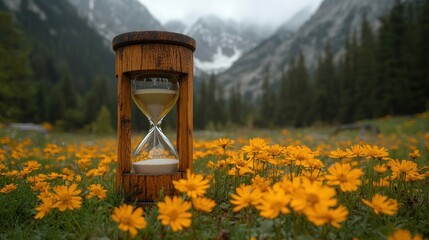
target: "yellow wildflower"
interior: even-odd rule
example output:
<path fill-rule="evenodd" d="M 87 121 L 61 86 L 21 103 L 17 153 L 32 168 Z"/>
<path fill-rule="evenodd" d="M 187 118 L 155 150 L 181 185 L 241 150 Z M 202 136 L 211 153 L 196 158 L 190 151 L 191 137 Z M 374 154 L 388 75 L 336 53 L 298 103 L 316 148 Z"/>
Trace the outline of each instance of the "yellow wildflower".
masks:
<path fill-rule="evenodd" d="M 243 146 L 242 149 L 245 153 L 252 155 L 255 155 L 268 150 L 269 146 L 267 145 L 267 141 L 266 139 L 258 138 L 253 138 L 249 140 L 249 145 Z"/>
<path fill-rule="evenodd" d="M 331 151 L 329 155 L 330 158 L 341 159 L 343 159 L 349 157 L 349 154 L 347 152 L 337 148 L 337 150 Z"/>
<path fill-rule="evenodd" d="M 348 209 L 341 205 L 338 208 L 334 209 L 329 209 L 331 208 L 317 206 L 311 210 L 305 212 L 306 215 L 309 221 L 311 221 L 314 225 L 319 226 L 325 225 L 326 224 L 330 224 L 335 227 L 338 228 L 340 227 L 340 222 L 347 220 L 348 214 Z"/>
<path fill-rule="evenodd" d="M 336 163 L 328 168 L 328 172 L 329 174 L 325 176 L 328 185 L 339 185 L 340 189 L 345 192 L 346 191 L 356 191 L 358 187 L 362 182 L 360 179 L 363 174 L 362 169 L 358 168 L 353 169 L 349 163 L 346 164 Z"/>
<path fill-rule="evenodd" d="M 373 167 L 374 171 L 375 171 L 380 174 L 381 174 L 387 171 L 387 168 L 385 164 L 379 164 L 375 166 L 374 165 L 374 169 Z"/>
<path fill-rule="evenodd" d="M 131 235 L 131 237 L 135 237 L 137 234 L 137 229 L 143 229 L 146 227 L 147 223 L 143 216 L 143 209 L 139 207 L 133 211 L 133 206 L 125 204 L 122 205 L 114 208 L 113 213 L 111 217 L 114 221 L 118 223 L 118 228 L 123 231 L 126 232 L 128 231 Z"/>
<path fill-rule="evenodd" d="M 387 150 L 383 147 L 374 146 L 372 147 L 369 145 L 365 145 L 363 146 L 365 155 L 368 158 L 372 158 L 380 160 L 388 160 L 389 158 L 388 159 L 389 154 Z"/>
<path fill-rule="evenodd" d="M 54 205 L 54 207 L 59 209 L 61 211 L 66 211 L 64 210 L 69 209 L 71 210 L 80 208 L 82 203 L 81 200 L 83 199 L 79 196 L 78 196 L 81 192 L 82 191 L 75 188 L 77 188 L 77 184 L 73 184 L 69 187 L 65 186 L 57 186 L 53 187 L 53 189 L 55 193 L 55 197 L 56 201 Z"/>
<path fill-rule="evenodd" d="M 414 159 L 418 158 L 422 156 L 420 153 L 418 149 L 415 149 L 413 152 L 409 153 L 409 157 L 413 159 Z"/>
<path fill-rule="evenodd" d="M 157 217 L 161 222 L 164 226 L 170 226 L 173 231 L 178 231 L 188 227 L 191 225 L 191 219 L 192 215 L 189 211 L 191 205 L 188 201 L 183 201 L 183 199 L 176 196 L 172 198 L 167 196 L 164 202 L 160 202 L 157 204 L 159 211 L 159 216 Z"/>
<path fill-rule="evenodd" d="M 207 212 L 212 212 L 213 209 L 216 205 L 215 201 L 211 199 L 203 197 L 195 197 L 197 198 L 192 198 L 192 202 L 193 206 L 196 210 Z"/>
<path fill-rule="evenodd" d="M 366 156 L 366 153 L 364 148 L 360 145 L 354 145 L 349 148 L 346 148 L 346 152 L 347 152 L 349 158 L 361 157 Z"/>
<path fill-rule="evenodd" d="M 393 234 L 388 237 L 388 240 L 422 240 L 422 236 L 418 234 L 416 234 L 413 238 L 411 234 L 408 230 L 402 229 L 397 229 Z"/>
<path fill-rule="evenodd" d="M 363 199 L 362 198 L 362 202 L 366 205 L 372 208 L 377 215 L 381 213 L 383 213 L 389 215 L 394 215 L 398 209 L 398 204 L 396 200 L 388 198 L 385 196 L 376 193 L 370 201 Z"/>
<path fill-rule="evenodd" d="M 291 195 L 286 195 L 284 191 L 280 188 L 275 188 L 277 189 L 269 189 L 268 192 L 267 192 L 262 195 L 262 199 L 259 204 L 255 207 L 260 211 L 260 216 L 265 217 L 263 218 L 273 219 L 277 217 L 280 213 L 285 214 L 289 213 L 290 211 L 288 207 L 288 205 L 291 199 Z"/>
<path fill-rule="evenodd" d="M 221 149 L 226 149 L 228 147 L 232 147 L 234 145 L 235 141 L 227 138 L 221 138 L 219 139 L 214 141 L 214 144 L 217 146 L 223 148 Z"/>
<path fill-rule="evenodd" d="M 230 202 L 234 205 L 236 205 L 233 209 L 234 212 L 240 211 L 242 209 L 251 205 L 257 206 L 256 205 L 260 202 L 262 195 L 262 193 L 258 190 L 260 189 L 254 189 L 250 186 L 242 185 L 241 186 L 236 188 L 236 194 L 232 194 Z"/>
<path fill-rule="evenodd" d="M 29 172 L 35 171 L 36 170 L 40 168 L 41 164 L 36 161 L 28 161 L 22 166 L 24 166 L 24 170 L 28 171 Z"/>
<path fill-rule="evenodd" d="M 294 210 L 298 212 L 302 212 L 308 210 L 310 210 L 315 207 L 334 207 L 337 203 L 337 199 L 335 199 L 336 193 L 335 189 L 323 185 L 319 182 L 315 182 L 311 183 L 311 182 L 303 178 L 302 188 L 296 191 L 291 202 L 291 206 Z"/>
<path fill-rule="evenodd" d="M 54 206 L 54 202 L 52 198 L 42 198 L 42 203 L 38 206 L 35 208 L 37 212 L 38 211 L 34 218 L 37 219 L 42 219 L 45 215 L 49 213 Z"/>
<path fill-rule="evenodd" d="M 193 174 L 188 168 L 187 173 L 187 179 L 181 179 L 177 181 L 173 181 L 174 187 L 179 191 L 187 194 L 187 196 L 192 198 L 194 197 L 203 196 L 206 192 L 206 190 L 210 187 L 209 185 L 209 181 L 205 179 L 204 179 L 203 175 L 199 174 Z"/>
<path fill-rule="evenodd" d="M 5 185 L 1 190 L 0 188 L 0 193 L 2 193 L 6 194 L 11 192 L 15 190 L 16 190 L 18 185 L 16 184 L 10 183 L 12 184 Z"/>
<path fill-rule="evenodd" d="M 398 179 L 404 181 L 410 181 L 419 180 L 424 178 L 424 176 L 421 176 L 417 170 L 417 165 L 415 162 L 406 160 L 402 160 L 401 162 L 398 160 L 391 160 L 388 162 L 392 172 L 392 179 Z"/>
<path fill-rule="evenodd" d="M 67 168 L 63 168 L 62 171 L 63 175 L 62 176 L 63 180 L 68 181 L 73 181 L 75 174 L 73 171 Z"/>
<path fill-rule="evenodd" d="M 271 184 L 271 181 L 269 180 L 267 180 L 262 177 L 258 175 L 256 175 L 252 180 L 252 188 L 255 189 L 259 189 L 261 193 L 262 192 L 266 192 L 269 188 Z"/>
<path fill-rule="evenodd" d="M 325 175 L 323 171 L 319 169 L 316 169 L 312 171 L 303 170 L 301 174 L 302 176 L 303 177 L 307 179 L 311 182 L 318 181 L 323 181 L 325 179 Z"/>
<path fill-rule="evenodd" d="M 103 188 L 104 187 L 100 184 L 91 184 L 88 188 L 89 192 L 90 191 L 88 195 L 85 197 L 89 199 L 89 198 L 96 197 L 101 200 L 106 198 L 106 194 L 107 190 Z"/>
<path fill-rule="evenodd" d="M 234 165 L 234 168 L 231 169 L 230 175 L 235 175 L 237 174 L 241 176 L 245 175 L 247 173 L 252 173 L 253 161 L 244 159 L 244 158 L 241 153 L 240 155 L 235 155 L 231 157 L 233 158 L 228 158 L 227 162 L 230 164 Z"/>

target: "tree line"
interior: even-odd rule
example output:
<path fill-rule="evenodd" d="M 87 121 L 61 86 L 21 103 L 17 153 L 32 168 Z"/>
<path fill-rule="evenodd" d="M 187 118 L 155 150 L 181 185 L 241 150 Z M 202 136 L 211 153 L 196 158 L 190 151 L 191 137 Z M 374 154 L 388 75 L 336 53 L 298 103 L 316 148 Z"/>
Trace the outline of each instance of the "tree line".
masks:
<path fill-rule="evenodd" d="M 196 81 L 194 100 L 194 125 L 196 129 L 218 129 L 228 126 L 283 127 L 287 126 L 302 127 L 317 123 L 328 124 L 346 123 L 388 115 L 402 115 L 423 112 L 429 108 L 429 1 L 425 0 L 407 4 L 398 2 L 389 13 L 382 17 L 380 26 L 375 32 L 364 17 L 359 31 L 352 34 L 347 40 L 344 53 L 339 60 L 335 62 L 329 40 L 314 72 L 306 68 L 304 55 L 300 54 L 290 61 L 279 82 L 273 82 L 267 67 L 264 73 L 260 96 L 255 100 L 250 100 L 249 96 L 243 96 L 240 85 L 233 86 L 226 94 L 224 87 L 216 80 L 216 75 L 207 75 Z M 44 35 L 30 37 L 29 30 L 39 33 L 44 29 L 29 29 L 24 24 L 18 25 L 9 12 L 0 12 L 0 121 L 21 122 L 50 122 L 60 129 L 71 130 L 83 130 L 91 132 L 112 132 L 116 125 L 116 82 L 113 78 L 113 54 L 108 63 L 95 62 L 104 53 L 90 55 L 88 50 L 84 50 L 88 56 L 77 59 L 74 53 L 83 49 L 72 49 L 72 44 L 60 44 L 63 40 L 59 39 L 50 50 L 40 43 L 52 38 Z M 147 119 L 133 106 L 132 115 L 132 127 L 138 129 L 147 126 Z M 163 122 L 163 127 L 175 127 L 175 112 L 169 114 Z M 66 47 L 70 48 L 62 61 L 55 60 Z M 93 33 L 88 32 L 81 37 L 90 39 L 94 38 Z M 30 18 L 27 13 L 20 18 Z M 110 70 L 106 71 L 106 66 L 112 66 Z M 32 20 L 20 20 L 24 22 Z"/>
<path fill-rule="evenodd" d="M 329 41 L 325 45 L 324 54 L 319 58 L 317 68 L 312 73 L 306 68 L 304 55 L 300 54 L 291 60 L 279 83 L 273 83 L 267 67 L 263 77 L 262 92 L 257 100 L 248 104 L 249 100 L 240 94 L 240 86 L 236 86 L 230 90 L 228 101 L 224 97 L 222 88 L 213 75 L 206 80 L 196 94 L 195 121 L 196 128 L 230 125 L 248 125 L 260 127 L 283 127 L 287 126 L 302 127 L 317 123 L 330 124 L 349 123 L 364 119 L 368 119 L 390 115 L 404 115 L 422 112 L 429 110 L 429 0 L 412 2 L 412 4 L 398 1 L 391 11 L 380 19 L 381 25 L 375 32 L 364 16 L 359 32 L 355 32 L 346 40 L 345 51 L 339 60 L 335 62 Z"/>

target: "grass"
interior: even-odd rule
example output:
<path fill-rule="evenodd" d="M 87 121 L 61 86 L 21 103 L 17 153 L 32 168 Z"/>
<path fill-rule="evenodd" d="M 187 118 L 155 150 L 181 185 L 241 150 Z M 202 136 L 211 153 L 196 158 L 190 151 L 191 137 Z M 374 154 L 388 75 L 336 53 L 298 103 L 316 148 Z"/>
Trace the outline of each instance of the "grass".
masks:
<path fill-rule="evenodd" d="M 410 117 L 390 117 L 359 122 L 379 127 L 381 134 L 375 135 L 371 132 L 345 131 L 332 136 L 335 127 L 315 127 L 303 129 L 277 129 L 265 130 L 243 129 L 221 132 L 195 132 L 194 171 L 212 179 L 206 196 L 216 201 L 216 206 L 210 214 L 192 209 L 192 225 L 182 231 L 174 232 L 170 227 L 162 225 L 157 219 L 159 212 L 156 206 L 145 208 L 146 229 L 139 230 L 137 237 L 145 239 L 343 239 L 385 239 L 399 228 L 406 229 L 429 238 L 429 196 L 427 167 L 429 163 L 429 113 L 424 113 Z M 111 219 L 114 208 L 124 203 L 124 196 L 115 190 L 116 143 L 114 137 L 103 137 L 56 133 L 44 135 L 2 128 L 0 135 L 0 189 L 11 183 L 17 185 L 16 189 L 8 193 L 0 193 L 0 239 L 73 239 L 130 238 L 128 234 L 118 229 L 118 224 Z M 301 176 L 305 167 L 297 165 L 289 166 L 283 165 L 276 167 L 265 162 L 262 169 L 243 174 L 227 174 L 237 168 L 235 164 L 218 165 L 226 159 L 242 154 L 242 146 L 250 146 L 249 139 L 262 138 L 269 141 L 269 147 L 278 144 L 285 147 L 306 145 L 320 154 L 319 159 L 327 165 L 321 168 L 322 172 L 327 172 L 328 167 L 337 160 L 329 157 L 331 151 L 338 149 L 344 150 L 355 144 L 385 147 L 391 159 L 410 160 L 409 153 L 417 149 L 422 154 L 415 161 L 418 165 L 418 172 L 425 178 L 414 181 L 391 180 L 388 187 L 376 187 L 369 183 L 391 175 L 392 169 L 379 176 L 372 170 L 372 166 L 383 161 L 363 158 L 351 159 L 364 171 L 363 182 L 355 192 L 344 192 L 334 186 L 328 186 L 335 189 L 338 202 L 346 207 L 349 213 L 346 220 L 341 222 L 341 227 L 337 228 L 327 224 L 318 227 L 302 213 L 296 211 L 289 205 L 291 213 L 279 215 L 272 219 L 262 217 L 259 210 L 253 206 L 234 212 L 231 196 L 241 184 L 251 185 L 256 173 L 271 181 L 270 187 L 284 176 Z M 54 208 L 41 219 L 35 219 L 37 208 L 41 203 L 39 197 L 40 191 L 34 189 L 37 181 L 49 183 L 49 191 L 53 193 L 53 187 L 75 183 L 81 191 L 82 203 L 80 208 L 62 212 Z M 370 199 L 376 192 L 398 201 L 399 205 L 398 211 L 392 216 L 381 214 L 377 216 L 371 208 L 362 203 L 361 199 Z M 96 183 L 101 184 L 107 191 L 107 196 L 104 200 L 85 199 L 89 192 L 88 187 Z M 234 146 L 223 152 L 221 148 L 213 146 L 213 141 L 219 138 L 227 138 L 235 140 Z M 28 161 L 36 161 L 42 165 L 27 174 L 24 170 Z M 62 176 L 48 180 L 33 179 L 57 172 Z M 107 170 L 95 176 L 89 173 L 93 170 L 100 170 L 103 166 L 107 166 Z M 244 154 L 243 158 L 249 162 L 252 154 Z M 211 168 L 206 165 L 211 162 L 217 166 Z M 328 187 L 323 179 L 323 186 Z"/>

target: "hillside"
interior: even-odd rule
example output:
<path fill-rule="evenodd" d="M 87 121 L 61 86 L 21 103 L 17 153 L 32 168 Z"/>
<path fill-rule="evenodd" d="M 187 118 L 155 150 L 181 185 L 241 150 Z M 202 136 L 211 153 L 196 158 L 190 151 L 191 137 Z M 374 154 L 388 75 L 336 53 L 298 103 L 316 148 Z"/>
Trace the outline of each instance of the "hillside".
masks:
<path fill-rule="evenodd" d="M 116 86 L 114 79 L 114 55 L 110 47 L 105 45 L 102 37 L 79 16 L 76 9 L 66 0 L 51 1 L 47 0 L 23 0 L 19 1 L 9 0 L 0 0 L 0 9 L 11 14 L 29 47 L 29 57 L 31 69 L 30 77 L 34 90 L 28 98 L 33 99 L 31 108 L 35 106 L 38 110 L 26 121 L 37 122 L 49 121 L 53 123 L 57 122 L 64 127 L 71 128 L 80 128 L 94 120 L 102 105 L 108 106 L 112 117 L 115 108 L 114 101 L 115 97 L 114 90 Z M 95 94 L 95 90 L 104 92 Z"/>
<path fill-rule="evenodd" d="M 305 58 L 306 65 L 310 70 L 314 70 L 317 65 L 317 59 L 322 56 L 325 45 L 329 40 L 335 59 L 341 56 L 344 49 L 346 40 L 354 33 L 358 32 L 364 16 L 370 22 L 373 28 L 377 28 L 379 24 L 378 18 L 394 5 L 394 1 L 390 0 L 325 0 L 307 22 L 305 22 L 289 39 L 283 36 L 289 36 L 288 29 L 281 28 L 272 36 L 261 44 L 247 52 L 234 63 L 232 67 L 227 70 L 219 76 L 219 81 L 224 84 L 228 89 L 236 85 L 240 85 L 243 94 L 248 93 L 254 97 L 261 93 L 261 86 L 263 77 L 267 68 L 269 69 L 269 74 L 274 82 L 278 82 L 283 72 L 287 69 L 287 65 L 291 59 L 297 56 L 302 52 Z"/>

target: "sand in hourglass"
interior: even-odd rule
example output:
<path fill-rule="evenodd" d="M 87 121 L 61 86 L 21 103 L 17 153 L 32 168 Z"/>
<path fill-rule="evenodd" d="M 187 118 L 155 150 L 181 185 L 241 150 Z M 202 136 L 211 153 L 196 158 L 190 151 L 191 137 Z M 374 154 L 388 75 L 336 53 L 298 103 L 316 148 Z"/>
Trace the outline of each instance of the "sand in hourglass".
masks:
<path fill-rule="evenodd" d="M 136 104 L 144 114 L 150 118 L 156 125 L 160 119 L 169 112 L 176 102 L 178 97 L 178 91 L 174 90 L 164 89 L 140 89 L 134 91 L 132 96 Z"/>
<path fill-rule="evenodd" d="M 134 91 L 132 96 L 136 104 L 143 113 L 148 117 L 156 124 L 168 113 L 175 104 L 177 100 L 178 96 L 178 91 L 165 89 L 140 89 Z M 178 168 L 178 159 L 160 158 L 158 159 L 153 159 L 134 162 L 133 165 L 135 172 L 145 174 L 162 174 L 176 172 Z"/>

